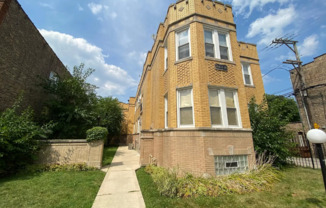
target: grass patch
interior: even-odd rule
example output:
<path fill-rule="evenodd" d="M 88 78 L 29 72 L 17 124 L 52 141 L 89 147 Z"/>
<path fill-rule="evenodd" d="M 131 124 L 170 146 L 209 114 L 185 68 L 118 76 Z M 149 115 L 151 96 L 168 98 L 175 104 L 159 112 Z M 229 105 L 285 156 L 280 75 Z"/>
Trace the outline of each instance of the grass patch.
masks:
<path fill-rule="evenodd" d="M 96 171 L 67 171 L 47 172 L 24 174 L 13 176 L 6 178 L 0 179 L 0 207 L 13 208 L 21 207 L 20 208 L 31 207 L 35 208 L 54 207 L 52 208 L 61 207 L 61 208 L 66 207 L 87 208 L 91 207 L 105 175 L 106 174 L 98 170 Z"/>
<path fill-rule="evenodd" d="M 110 165 L 111 164 L 115 154 L 118 148 L 118 146 L 110 146 L 108 147 L 104 147 L 103 153 L 102 166 Z"/>
<path fill-rule="evenodd" d="M 203 197 L 182 199 L 178 198 L 171 198 L 160 195 L 150 175 L 145 172 L 144 168 L 137 170 L 137 175 L 144 199 L 147 207 L 155 208 L 166 207 L 187 207 L 200 208 L 213 207 L 238 208 L 248 207 L 252 208 L 271 207 L 303 208 L 310 207 L 326 207 L 326 198 L 321 171 L 303 168 L 288 168 L 283 170 L 282 172 L 284 176 L 281 182 L 275 184 L 275 186 L 268 191 L 265 191 L 240 195 L 241 194 L 230 194 L 217 197 Z"/>

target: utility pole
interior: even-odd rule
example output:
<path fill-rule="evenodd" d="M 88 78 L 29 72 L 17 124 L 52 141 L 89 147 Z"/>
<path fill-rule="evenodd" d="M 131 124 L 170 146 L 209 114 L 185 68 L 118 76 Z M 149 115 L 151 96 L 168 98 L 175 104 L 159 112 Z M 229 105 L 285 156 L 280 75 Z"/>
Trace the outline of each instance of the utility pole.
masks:
<path fill-rule="evenodd" d="M 304 93 L 306 93 L 304 75 L 303 77 L 302 70 L 302 62 L 301 62 L 297 47 L 297 41 L 292 40 L 285 38 L 286 39 L 280 38 L 272 41 L 272 44 L 279 45 L 286 45 L 291 51 L 295 53 L 296 59 L 297 60 L 287 60 L 284 62 L 283 63 L 292 65 L 296 71 L 298 76 L 299 76 L 299 86 L 297 86 L 296 83 L 293 83 L 295 88 L 297 88 L 293 90 L 299 90 L 300 95 L 302 104 L 303 106 L 309 129 L 312 129 L 310 119 L 307 108 L 308 104 L 306 101 L 306 99 L 304 97 Z"/>

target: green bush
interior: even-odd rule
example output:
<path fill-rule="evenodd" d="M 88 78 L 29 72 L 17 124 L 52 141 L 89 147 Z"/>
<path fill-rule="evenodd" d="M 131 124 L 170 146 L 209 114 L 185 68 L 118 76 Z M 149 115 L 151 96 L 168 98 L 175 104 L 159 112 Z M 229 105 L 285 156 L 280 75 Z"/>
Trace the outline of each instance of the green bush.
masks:
<path fill-rule="evenodd" d="M 87 142 L 90 142 L 100 140 L 104 140 L 106 139 L 108 134 L 108 130 L 106 128 L 102 127 L 94 127 L 91 129 L 87 130 L 86 135 L 87 135 L 86 138 Z"/>
<path fill-rule="evenodd" d="M 53 125 L 46 125 L 42 127 L 38 126 L 33 120 L 33 112 L 31 109 L 27 109 L 20 113 L 18 113 L 19 105 L 23 98 L 21 98 L 13 105 L 13 107 L 9 108 L 0 114 L 0 175 L 4 175 L 12 173 L 28 164 L 32 162 L 36 155 L 38 150 L 38 143 L 37 139 L 46 138 L 46 137 Z"/>
<path fill-rule="evenodd" d="M 234 174 L 227 176 L 223 176 L 207 178 L 196 177 L 188 173 L 179 178 L 176 170 L 170 171 L 164 168 L 150 165 L 146 167 L 145 171 L 151 175 L 161 195 L 172 197 L 178 197 L 185 198 L 190 197 L 209 196 L 214 197 L 234 193 L 241 194 L 262 191 L 271 188 L 275 182 L 280 180 L 281 176 L 281 173 L 270 165 L 264 165 L 257 169 L 244 174 Z"/>
<path fill-rule="evenodd" d="M 266 153 L 267 155 L 271 155 L 275 156 L 275 160 L 274 165 L 281 167 L 282 166 L 287 163 L 287 158 L 293 156 L 293 148 L 294 144 L 292 141 L 293 136 L 291 132 L 287 131 L 285 127 L 288 123 L 288 119 L 282 119 L 281 116 L 275 113 L 277 111 L 272 107 L 268 107 L 266 98 L 262 104 L 257 104 L 254 98 L 249 102 L 249 113 L 250 117 L 251 127 L 253 131 L 253 137 L 254 147 L 257 154 Z M 274 100 L 275 105 L 276 100 Z M 285 114 L 283 111 L 283 115 Z"/>
<path fill-rule="evenodd" d="M 89 171 L 98 170 L 97 168 L 88 166 L 84 163 L 79 163 L 77 164 L 60 164 L 42 165 L 31 165 L 27 167 L 25 171 L 28 173 L 49 172 L 53 172 L 66 171 Z"/>

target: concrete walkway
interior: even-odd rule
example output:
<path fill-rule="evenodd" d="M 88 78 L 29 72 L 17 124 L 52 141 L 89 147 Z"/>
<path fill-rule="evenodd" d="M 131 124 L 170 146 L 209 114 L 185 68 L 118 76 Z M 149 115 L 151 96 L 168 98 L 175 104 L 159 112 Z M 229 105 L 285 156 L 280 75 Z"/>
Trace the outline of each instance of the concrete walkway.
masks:
<path fill-rule="evenodd" d="M 145 204 L 140 189 L 136 175 L 135 170 L 140 167 L 139 162 L 139 154 L 134 150 L 128 150 L 128 146 L 120 146 L 117 151 L 105 177 L 92 207 L 95 208 L 108 208 L 112 207 L 117 208 L 145 208 Z"/>

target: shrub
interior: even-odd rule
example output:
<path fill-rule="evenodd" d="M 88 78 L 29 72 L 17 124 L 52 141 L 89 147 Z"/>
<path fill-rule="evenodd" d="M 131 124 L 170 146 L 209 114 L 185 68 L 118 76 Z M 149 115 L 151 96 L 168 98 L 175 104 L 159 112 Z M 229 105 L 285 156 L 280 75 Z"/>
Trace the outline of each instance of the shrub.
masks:
<path fill-rule="evenodd" d="M 276 115 L 274 111 L 271 111 L 271 108 L 267 108 L 266 99 L 265 99 L 262 104 L 257 105 L 255 99 L 252 99 L 249 104 L 249 113 L 250 117 L 251 127 L 253 131 L 253 139 L 255 151 L 259 154 L 266 152 L 269 155 L 275 156 L 275 160 L 274 165 L 278 166 L 282 166 L 287 162 L 287 158 L 293 156 L 293 151 L 292 153 L 294 143 L 291 140 L 293 137 L 292 133 L 286 130 L 285 127 L 288 122 L 286 119 L 282 120 L 279 115 Z"/>
<path fill-rule="evenodd" d="M 102 127 L 94 127 L 91 129 L 87 130 L 86 135 L 87 135 L 86 138 L 87 142 L 97 141 L 98 140 L 102 140 L 106 139 L 106 138 L 108 134 L 108 130 L 106 128 Z"/>
<path fill-rule="evenodd" d="M 34 165 L 28 166 L 26 170 L 24 170 L 28 173 L 48 172 L 52 172 L 67 171 L 89 171 L 98 170 L 97 168 L 88 166 L 84 163 L 81 163 L 77 164 L 60 164 L 42 165 Z"/>
<path fill-rule="evenodd" d="M 38 143 L 37 139 L 46 138 L 46 137 L 53 125 L 46 125 L 42 127 L 38 126 L 33 120 L 33 112 L 31 109 L 27 109 L 20 113 L 18 111 L 22 98 L 20 98 L 12 107 L 5 110 L 0 116 L 0 175 L 4 175 L 9 174 L 16 171 L 18 168 L 22 168 L 26 165 L 32 162 L 36 155 L 38 150 Z"/>
<path fill-rule="evenodd" d="M 275 182 L 280 180 L 281 176 L 280 172 L 269 164 L 261 166 L 257 169 L 244 174 L 234 174 L 227 176 L 223 176 L 207 178 L 196 177 L 188 173 L 181 177 L 177 177 L 177 171 L 175 170 L 170 171 L 164 168 L 150 165 L 146 167 L 145 171 L 151 175 L 155 184 L 156 184 L 161 195 L 172 197 L 183 197 L 181 198 L 204 196 L 209 196 L 214 197 L 234 193 L 241 194 L 262 191 L 271 188 Z"/>

